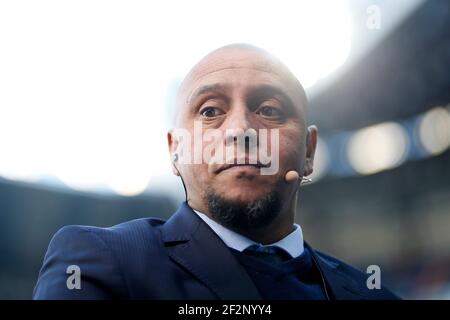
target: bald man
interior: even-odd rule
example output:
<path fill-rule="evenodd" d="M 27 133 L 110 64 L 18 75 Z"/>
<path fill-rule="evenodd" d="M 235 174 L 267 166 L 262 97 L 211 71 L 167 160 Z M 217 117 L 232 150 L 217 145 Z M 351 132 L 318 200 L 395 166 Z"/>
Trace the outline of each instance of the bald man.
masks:
<path fill-rule="evenodd" d="M 266 51 L 249 45 L 235 44 L 216 49 L 194 66 L 182 83 L 178 92 L 175 126 L 167 135 L 173 173 L 181 178 L 186 194 L 186 200 L 168 221 L 151 218 L 134 220 L 109 228 L 101 228 L 82 226 L 67 226 L 58 231 L 51 241 L 33 295 L 35 299 L 255 299 L 275 300 L 392 299 L 398 298 L 382 286 L 369 286 L 368 275 L 332 257 L 313 249 L 304 241 L 301 227 L 294 222 L 299 188 L 303 180 L 312 173 L 317 140 L 317 128 L 307 123 L 307 101 L 302 86 L 285 65 Z"/>

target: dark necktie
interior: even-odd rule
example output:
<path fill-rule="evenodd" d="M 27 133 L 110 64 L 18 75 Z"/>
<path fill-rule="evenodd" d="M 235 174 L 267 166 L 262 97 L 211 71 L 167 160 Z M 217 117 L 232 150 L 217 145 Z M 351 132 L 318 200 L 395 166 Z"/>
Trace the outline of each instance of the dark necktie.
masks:
<path fill-rule="evenodd" d="M 244 254 L 255 257 L 264 261 L 272 264 L 276 264 L 281 262 L 286 261 L 292 258 L 289 253 L 279 247 L 275 246 L 266 246 L 255 244 L 250 246 L 243 251 Z"/>

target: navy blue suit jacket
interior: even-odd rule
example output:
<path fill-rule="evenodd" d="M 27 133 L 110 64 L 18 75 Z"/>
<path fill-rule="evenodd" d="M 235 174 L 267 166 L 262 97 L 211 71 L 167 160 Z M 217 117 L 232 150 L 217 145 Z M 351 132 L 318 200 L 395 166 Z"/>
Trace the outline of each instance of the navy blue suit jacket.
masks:
<path fill-rule="evenodd" d="M 224 299 L 262 299 L 249 276 L 220 238 L 193 211 L 187 204 L 183 203 L 174 215 L 167 221 L 154 218 L 137 219 L 108 228 L 102 228 L 86 226 L 67 226 L 58 231 L 51 240 L 33 294 L 33 299 Z M 332 257 L 312 249 L 305 243 L 311 250 L 314 259 L 320 271 L 329 299 L 396 299 L 396 296 L 384 288 L 369 290 L 366 285 L 368 275 Z M 70 275 L 65 272 L 70 265 L 76 265 L 80 268 L 81 278 L 81 289 L 68 289 L 67 280 Z"/>

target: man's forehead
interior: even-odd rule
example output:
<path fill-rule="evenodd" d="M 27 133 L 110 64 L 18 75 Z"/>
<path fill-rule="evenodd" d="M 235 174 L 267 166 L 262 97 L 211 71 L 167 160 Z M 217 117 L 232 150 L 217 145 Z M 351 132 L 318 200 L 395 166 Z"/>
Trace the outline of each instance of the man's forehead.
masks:
<path fill-rule="evenodd" d="M 260 48 L 244 44 L 235 44 L 220 48 L 207 55 L 194 66 L 182 82 L 177 95 L 177 106 L 178 114 L 183 109 L 183 105 L 189 100 L 188 98 L 196 89 L 200 85 L 202 78 L 208 78 L 209 75 L 225 70 L 231 70 L 236 69 L 253 71 L 257 70 L 266 73 L 269 77 L 274 76 L 289 87 L 294 89 L 294 97 L 299 99 L 299 103 L 302 109 L 306 107 L 306 98 L 304 90 L 300 83 L 297 79 L 284 64 L 271 54 Z"/>
<path fill-rule="evenodd" d="M 286 72 L 281 64 L 273 57 L 266 52 L 260 49 L 241 47 L 225 47 L 217 50 L 208 55 L 195 65 L 189 73 L 184 82 L 187 85 L 198 80 L 204 76 L 218 71 L 230 69 L 242 69 L 257 70 L 281 76 Z"/>

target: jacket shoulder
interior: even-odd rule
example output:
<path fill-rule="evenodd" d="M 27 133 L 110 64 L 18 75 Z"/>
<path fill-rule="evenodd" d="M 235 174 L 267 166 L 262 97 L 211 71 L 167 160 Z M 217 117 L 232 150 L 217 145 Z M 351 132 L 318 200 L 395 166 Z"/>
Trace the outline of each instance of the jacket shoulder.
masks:
<path fill-rule="evenodd" d="M 98 236 L 107 244 L 112 241 L 116 244 L 129 245 L 138 244 L 142 241 L 149 240 L 155 240 L 159 233 L 158 232 L 157 227 L 163 224 L 164 220 L 156 218 L 141 218 L 128 221 L 109 227 L 97 227 L 93 226 L 73 225 L 64 227 L 58 232 L 89 232 Z"/>
<path fill-rule="evenodd" d="M 102 246 L 113 251 L 124 251 L 126 254 L 131 249 L 137 250 L 149 243 L 153 243 L 159 239 L 159 232 L 156 228 L 165 221 L 157 218 L 141 218 L 124 222 L 111 227 L 100 227 L 84 225 L 71 225 L 65 226 L 57 231 L 50 242 L 49 250 L 54 246 L 63 246 L 66 250 L 73 246 L 77 246 L 80 242 L 87 241 L 94 246 Z"/>
<path fill-rule="evenodd" d="M 140 264 L 144 253 L 146 257 L 152 258 L 163 253 L 161 252 L 163 245 L 158 227 L 164 223 L 164 220 L 156 218 L 141 218 L 139 219 L 131 220 L 114 226 L 105 228 L 90 226 L 68 226 L 61 229 L 58 233 L 64 233 L 68 236 L 72 235 L 76 238 L 77 234 L 90 233 L 108 250 L 112 252 L 119 266 L 125 270 L 132 270 Z"/>
<path fill-rule="evenodd" d="M 159 237 L 156 227 L 165 221 L 154 218 L 143 218 L 129 221 L 107 228 L 78 225 L 72 225 L 66 226 L 57 231 L 50 241 L 33 295 L 33 299 L 108 299 L 116 297 L 126 298 L 129 292 L 127 275 L 139 271 L 141 256 L 151 256 L 158 246 Z M 76 266 L 80 271 L 82 279 L 82 290 L 68 290 L 67 282 L 68 276 L 67 271 L 70 266 Z M 144 251 L 148 255 L 143 255 Z"/>

